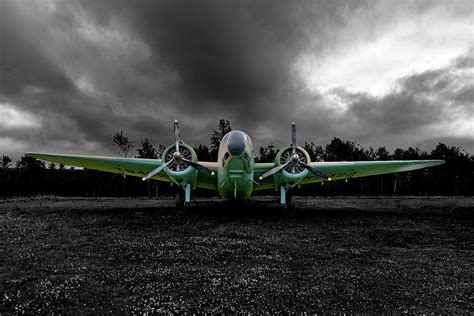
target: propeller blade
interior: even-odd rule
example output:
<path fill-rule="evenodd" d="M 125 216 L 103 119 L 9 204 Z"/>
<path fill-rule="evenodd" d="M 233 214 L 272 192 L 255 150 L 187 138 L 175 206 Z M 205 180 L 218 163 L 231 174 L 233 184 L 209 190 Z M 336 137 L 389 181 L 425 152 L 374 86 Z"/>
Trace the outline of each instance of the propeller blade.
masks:
<path fill-rule="evenodd" d="M 291 138 L 292 142 L 293 143 L 291 143 L 293 147 L 296 147 L 296 127 L 295 122 L 292 122 Z"/>
<path fill-rule="evenodd" d="M 291 160 L 289 160 L 284 164 L 280 165 L 269 170 L 259 177 L 260 180 L 264 180 L 263 179 L 268 177 L 274 174 L 283 169 L 289 164 L 290 164 Z"/>
<path fill-rule="evenodd" d="M 326 180 L 331 181 L 332 179 L 324 173 L 321 171 L 307 164 L 300 161 L 298 161 L 298 165 L 299 164 L 303 166 L 308 170 L 314 174 Z"/>
<path fill-rule="evenodd" d="M 179 148 L 180 136 L 178 120 L 176 119 L 174 122 L 174 130 L 175 146 L 176 152 L 179 152 Z"/>
<path fill-rule="evenodd" d="M 207 174 L 214 175 L 214 172 L 206 167 L 203 166 L 198 163 L 192 161 L 187 159 L 182 159 L 182 160 L 190 165 L 194 168 L 203 173 Z"/>
<path fill-rule="evenodd" d="M 291 145 L 293 149 L 293 154 L 295 154 L 297 145 L 296 140 L 296 127 L 295 122 L 292 122 L 291 137 Z"/>
<path fill-rule="evenodd" d="M 147 180 L 160 172 L 165 168 L 170 165 L 173 161 L 173 159 L 172 159 L 167 162 L 168 163 L 163 164 L 160 166 L 156 168 L 149 172 L 146 176 L 142 178 L 143 181 Z"/>

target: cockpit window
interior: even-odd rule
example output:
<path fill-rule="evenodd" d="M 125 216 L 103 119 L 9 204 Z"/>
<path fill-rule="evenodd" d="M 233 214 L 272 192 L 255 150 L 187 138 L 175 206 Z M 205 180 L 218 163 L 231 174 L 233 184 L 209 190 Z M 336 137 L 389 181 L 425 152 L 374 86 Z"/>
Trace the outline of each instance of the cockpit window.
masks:
<path fill-rule="evenodd" d="M 246 153 L 244 153 L 243 157 L 247 163 L 250 163 L 250 158 L 248 154 Z"/>
<path fill-rule="evenodd" d="M 222 142 L 228 142 L 231 133 L 237 132 L 241 133 L 244 137 L 246 145 L 254 146 L 250 138 L 246 133 L 239 131 L 232 131 L 228 133 L 222 138 Z"/>
<path fill-rule="evenodd" d="M 229 136 L 231 132 L 228 133 L 223 137 L 221 141 L 224 142 L 226 142 L 229 138 Z"/>
<path fill-rule="evenodd" d="M 249 136 L 247 134 L 243 134 L 245 135 L 246 143 L 248 145 L 252 146 L 253 145 L 251 140 Z"/>

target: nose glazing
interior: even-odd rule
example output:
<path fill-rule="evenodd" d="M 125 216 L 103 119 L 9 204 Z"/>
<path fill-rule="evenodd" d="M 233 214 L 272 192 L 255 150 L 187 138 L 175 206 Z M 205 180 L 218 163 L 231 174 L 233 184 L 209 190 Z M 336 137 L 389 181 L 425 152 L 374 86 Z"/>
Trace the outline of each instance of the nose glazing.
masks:
<path fill-rule="evenodd" d="M 233 156 L 240 156 L 244 153 L 245 149 L 245 138 L 243 134 L 239 132 L 233 132 L 229 135 L 228 148 L 229 153 Z"/>

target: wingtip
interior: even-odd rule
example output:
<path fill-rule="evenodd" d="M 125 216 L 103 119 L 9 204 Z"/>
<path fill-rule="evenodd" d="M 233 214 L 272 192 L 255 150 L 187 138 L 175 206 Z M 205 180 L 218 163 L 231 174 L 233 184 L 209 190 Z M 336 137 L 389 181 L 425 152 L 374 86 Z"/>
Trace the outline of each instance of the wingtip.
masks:
<path fill-rule="evenodd" d="M 446 161 L 444 160 L 439 159 L 437 160 L 431 160 L 430 162 L 432 166 L 436 166 L 441 165 L 446 163 Z"/>

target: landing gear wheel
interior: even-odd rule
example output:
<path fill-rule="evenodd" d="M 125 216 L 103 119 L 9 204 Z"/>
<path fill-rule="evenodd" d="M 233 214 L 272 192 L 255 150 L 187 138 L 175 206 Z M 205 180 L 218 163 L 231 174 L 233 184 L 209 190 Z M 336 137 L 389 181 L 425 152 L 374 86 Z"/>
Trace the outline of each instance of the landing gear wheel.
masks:
<path fill-rule="evenodd" d="M 185 211 L 185 194 L 184 190 L 178 189 L 178 190 L 175 197 L 175 207 L 177 212 L 180 213 L 184 213 Z"/>

